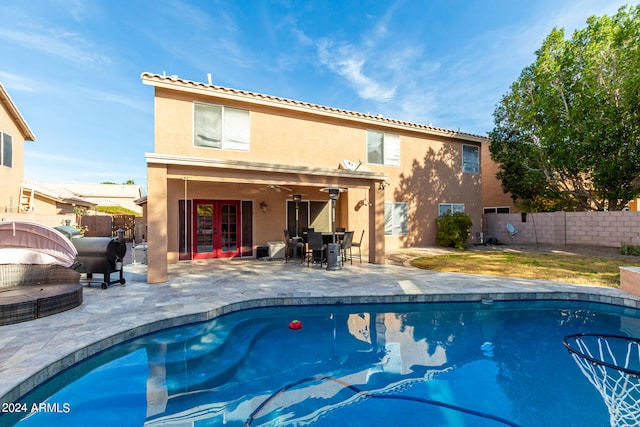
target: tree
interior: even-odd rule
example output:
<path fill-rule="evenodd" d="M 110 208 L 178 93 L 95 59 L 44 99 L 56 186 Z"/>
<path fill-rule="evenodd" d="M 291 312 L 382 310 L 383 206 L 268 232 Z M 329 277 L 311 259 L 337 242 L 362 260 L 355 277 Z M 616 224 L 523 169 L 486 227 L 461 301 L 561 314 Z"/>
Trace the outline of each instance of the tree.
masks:
<path fill-rule="evenodd" d="M 640 194 L 640 6 L 623 6 L 614 17 L 589 17 L 586 28 L 575 31 L 570 39 L 565 38 L 563 29 L 553 29 L 537 52 L 535 62 L 524 69 L 494 110 L 495 127 L 490 134 L 491 141 L 490 150 L 492 158 L 500 167 L 497 177 L 502 181 L 503 191 L 511 193 L 515 201 L 527 210 L 620 210 Z"/>

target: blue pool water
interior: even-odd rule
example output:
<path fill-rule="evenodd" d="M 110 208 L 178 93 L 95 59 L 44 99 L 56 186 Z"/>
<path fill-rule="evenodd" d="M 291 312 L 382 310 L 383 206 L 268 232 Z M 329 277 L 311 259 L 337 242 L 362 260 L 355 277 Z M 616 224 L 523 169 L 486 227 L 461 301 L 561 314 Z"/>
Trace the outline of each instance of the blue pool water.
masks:
<path fill-rule="evenodd" d="M 33 391 L 19 403 L 26 412 L 39 408 L 21 421 L 15 411 L 0 414 L 0 425 L 37 426 L 284 426 L 303 425 L 326 426 L 547 426 L 609 426 L 609 416 L 603 399 L 582 373 L 562 343 L 565 335 L 586 332 L 640 336 L 640 315 L 634 310 L 595 303 L 522 301 L 512 302 L 291 307 L 245 310 L 204 323 L 162 331 L 113 347 L 69 369 Z M 288 328 L 294 318 L 303 322 L 300 331 Z"/>

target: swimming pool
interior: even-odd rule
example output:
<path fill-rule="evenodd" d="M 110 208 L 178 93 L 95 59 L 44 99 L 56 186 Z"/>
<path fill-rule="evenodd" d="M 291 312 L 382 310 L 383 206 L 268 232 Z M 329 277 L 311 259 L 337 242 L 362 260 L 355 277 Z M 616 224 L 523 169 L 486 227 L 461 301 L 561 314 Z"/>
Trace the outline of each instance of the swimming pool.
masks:
<path fill-rule="evenodd" d="M 115 346 L 70 368 L 42 385 L 0 415 L 0 425 L 38 426 L 163 425 L 225 426 L 317 425 L 322 426 L 416 426 L 420 425 L 467 426 L 523 425 L 528 426 L 609 426 L 609 414 L 601 396 L 589 382 L 562 344 L 564 335 L 587 332 L 640 336 L 640 317 L 637 310 L 596 303 L 557 301 L 480 302 L 476 303 L 385 304 L 264 308 L 247 310 L 226 315 L 209 322 L 165 330 Z M 299 320 L 303 327 L 297 331 L 289 328 L 291 320 Z M 36 410 L 19 422 L 19 417 Z"/>

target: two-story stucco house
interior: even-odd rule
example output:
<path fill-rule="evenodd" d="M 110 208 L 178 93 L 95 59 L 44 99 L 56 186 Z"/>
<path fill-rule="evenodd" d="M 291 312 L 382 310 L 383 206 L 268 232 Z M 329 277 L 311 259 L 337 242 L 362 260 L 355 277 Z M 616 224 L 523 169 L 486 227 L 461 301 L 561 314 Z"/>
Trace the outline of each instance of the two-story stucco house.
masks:
<path fill-rule="evenodd" d="M 148 238 L 148 282 L 167 281 L 167 263 L 211 257 L 255 257 L 257 247 L 272 241 L 283 241 L 285 228 L 293 235 L 301 228 L 312 227 L 319 231 L 331 231 L 332 218 L 329 197 L 323 188 L 338 187 L 344 189 L 337 202 L 335 226 L 354 231 L 355 241 L 362 239 L 362 258 L 372 263 L 383 263 L 387 249 L 435 244 L 437 216 L 443 212 L 461 210 L 469 213 L 474 224 L 473 234 L 481 229 L 482 201 L 480 165 L 480 149 L 485 137 L 413 123 L 181 79 L 177 77 L 142 73 L 143 83 L 154 87 L 154 152 L 146 155 L 148 175 L 147 216 Z M 297 205 L 293 195 L 302 195 Z"/>
<path fill-rule="evenodd" d="M 35 141 L 35 136 L 2 84 L 0 84 L 0 184 L 0 212 L 18 212 L 20 205 L 21 187 L 24 177 L 24 141 Z"/>

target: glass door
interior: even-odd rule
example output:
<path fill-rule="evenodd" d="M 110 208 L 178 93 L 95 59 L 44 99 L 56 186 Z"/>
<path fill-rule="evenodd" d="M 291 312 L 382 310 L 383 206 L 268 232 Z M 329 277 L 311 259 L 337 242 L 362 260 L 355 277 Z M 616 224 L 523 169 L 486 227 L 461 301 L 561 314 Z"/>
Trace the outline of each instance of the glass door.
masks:
<path fill-rule="evenodd" d="M 240 219 L 240 201 L 194 200 L 194 216 L 193 259 L 230 257 L 239 256 L 239 245 L 240 233 L 239 229 Z"/>
<path fill-rule="evenodd" d="M 207 202 L 197 201 L 195 211 L 195 227 L 194 246 L 194 258 L 209 258 L 213 253 L 213 241 L 214 237 L 213 216 L 213 202 Z"/>
<path fill-rule="evenodd" d="M 238 247 L 239 239 L 239 202 L 235 201 L 228 201 L 223 202 L 219 202 L 220 215 L 220 245 L 216 248 L 217 252 L 216 257 L 230 257 L 237 256 L 239 253 Z"/>

